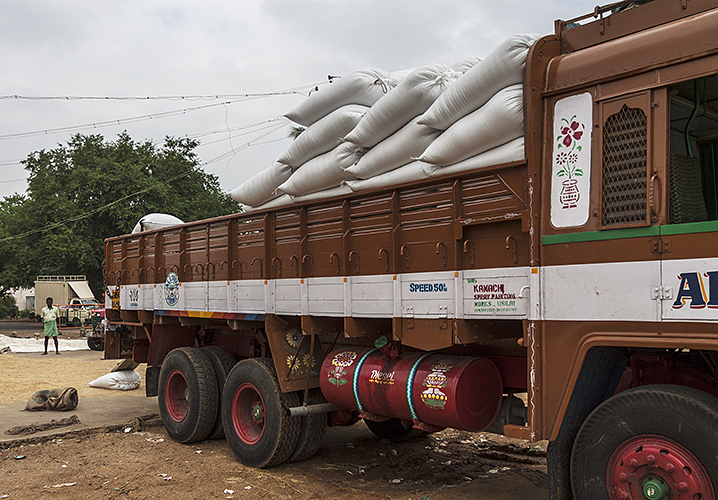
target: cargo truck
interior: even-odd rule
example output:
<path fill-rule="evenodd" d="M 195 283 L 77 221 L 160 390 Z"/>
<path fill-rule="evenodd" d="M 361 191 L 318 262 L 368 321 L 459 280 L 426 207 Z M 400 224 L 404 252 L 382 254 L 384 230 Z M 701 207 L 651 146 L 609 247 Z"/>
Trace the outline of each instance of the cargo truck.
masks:
<path fill-rule="evenodd" d="M 258 468 L 304 459 L 315 453 L 327 425 L 349 425 L 361 418 L 376 435 L 399 441 L 448 427 L 472 431 L 489 430 L 528 440 L 549 440 L 547 458 L 551 498 L 715 499 L 718 480 L 718 33 L 718 3 L 714 0 L 655 0 L 639 6 L 621 1 L 573 20 L 555 22 L 555 33 L 537 40 L 528 52 L 524 80 L 525 155 L 523 159 L 350 194 L 106 239 L 107 318 L 118 327 L 105 341 L 105 356 L 147 363 L 147 395 L 158 395 L 160 413 L 170 436 L 183 443 L 224 435 L 240 462 Z"/>

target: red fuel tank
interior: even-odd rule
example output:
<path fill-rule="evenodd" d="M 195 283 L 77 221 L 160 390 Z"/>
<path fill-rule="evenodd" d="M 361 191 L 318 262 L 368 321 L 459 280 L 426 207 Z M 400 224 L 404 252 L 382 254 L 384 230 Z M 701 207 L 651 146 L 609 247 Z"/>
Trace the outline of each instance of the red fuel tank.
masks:
<path fill-rule="evenodd" d="M 322 365 L 320 376 L 320 387 L 327 401 L 339 407 L 365 411 L 384 416 L 422 422 L 436 426 L 449 427 L 471 431 L 479 431 L 489 426 L 497 416 L 502 402 L 503 385 L 499 369 L 488 359 L 413 352 L 405 352 L 395 359 L 390 359 L 383 353 L 375 348 L 353 347 L 337 347 L 327 355 Z"/>

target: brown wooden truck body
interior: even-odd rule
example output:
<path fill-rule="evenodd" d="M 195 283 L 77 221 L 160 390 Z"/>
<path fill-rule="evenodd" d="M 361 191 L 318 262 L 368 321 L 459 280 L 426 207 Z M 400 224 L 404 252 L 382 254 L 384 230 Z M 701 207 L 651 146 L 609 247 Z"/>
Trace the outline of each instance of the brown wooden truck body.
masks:
<path fill-rule="evenodd" d="M 489 359 L 499 371 L 505 403 L 491 429 L 531 440 L 550 439 L 549 462 L 553 497 L 569 497 L 568 470 L 580 468 L 582 437 L 575 437 L 592 412 L 630 388 L 685 388 L 715 397 L 718 393 L 718 63 L 718 3 L 706 0 L 658 0 L 617 13 L 597 8 L 596 20 L 580 26 L 557 21 L 555 34 L 539 39 L 528 53 L 525 78 L 525 160 L 338 197 L 108 239 L 105 245 L 108 319 L 125 327 L 106 340 L 106 356 L 148 363 L 148 391 L 155 395 L 162 362 L 174 348 L 218 345 L 239 359 L 271 357 L 282 393 L 297 395 L 294 404 L 312 408 L 308 395 L 320 386 L 326 354 L 340 346 L 359 350 L 376 345 L 389 357 L 414 352 Z M 662 480 L 671 491 L 684 491 L 665 463 L 659 467 L 637 466 L 629 472 L 629 496 Z M 621 498 L 620 474 L 611 461 L 603 478 L 610 498 Z M 668 449 L 674 441 L 695 454 L 681 462 L 682 466 L 701 465 L 701 455 L 678 437 L 666 437 L 655 445 Z M 511 410 L 507 394 L 526 393 L 526 412 Z M 714 470 L 705 465 L 707 479 L 685 487 L 713 490 Z M 365 411 L 362 416 L 372 422 L 400 415 Z M 585 498 L 575 487 L 583 472 L 574 471 L 574 495 Z M 415 428 L 435 429 L 416 417 Z"/>

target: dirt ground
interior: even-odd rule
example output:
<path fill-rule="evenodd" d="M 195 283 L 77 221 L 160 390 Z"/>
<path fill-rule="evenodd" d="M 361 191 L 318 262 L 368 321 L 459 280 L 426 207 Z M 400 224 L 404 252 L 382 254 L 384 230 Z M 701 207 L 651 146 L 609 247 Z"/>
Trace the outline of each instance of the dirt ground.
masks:
<path fill-rule="evenodd" d="M 330 427 L 317 454 L 307 461 L 261 470 L 244 467 L 236 459 L 224 440 L 205 441 L 189 445 L 178 444 L 168 437 L 158 417 L 142 422 L 129 422 L 126 426 L 63 434 L 48 438 L 25 437 L 0 447 L 0 499 L 52 498 L 57 499 L 143 499 L 166 498 L 189 499 L 219 498 L 234 499 L 391 499 L 462 500 L 466 499 L 507 500 L 543 499 L 548 497 L 545 452 L 542 446 L 491 434 L 448 430 L 407 442 L 397 443 L 378 439 L 361 423 L 348 427 Z M 27 391 L 48 373 L 71 380 L 91 380 L 108 372 L 117 361 L 82 362 L 70 367 L 63 365 L 61 356 L 16 357 L 0 356 L 0 405 L 27 399 Z M 143 397 L 140 392 L 103 391 L 105 397 Z M 11 372 L 13 384 L 6 383 Z"/>

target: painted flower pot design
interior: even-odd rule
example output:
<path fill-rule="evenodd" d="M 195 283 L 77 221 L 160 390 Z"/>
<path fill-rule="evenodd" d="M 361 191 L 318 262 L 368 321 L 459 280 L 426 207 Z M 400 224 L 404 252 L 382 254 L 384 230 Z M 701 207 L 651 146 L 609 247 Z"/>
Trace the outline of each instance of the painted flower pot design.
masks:
<path fill-rule="evenodd" d="M 577 185 L 577 179 L 565 179 L 562 184 L 562 188 L 559 197 L 563 209 L 576 208 L 580 195 Z"/>

